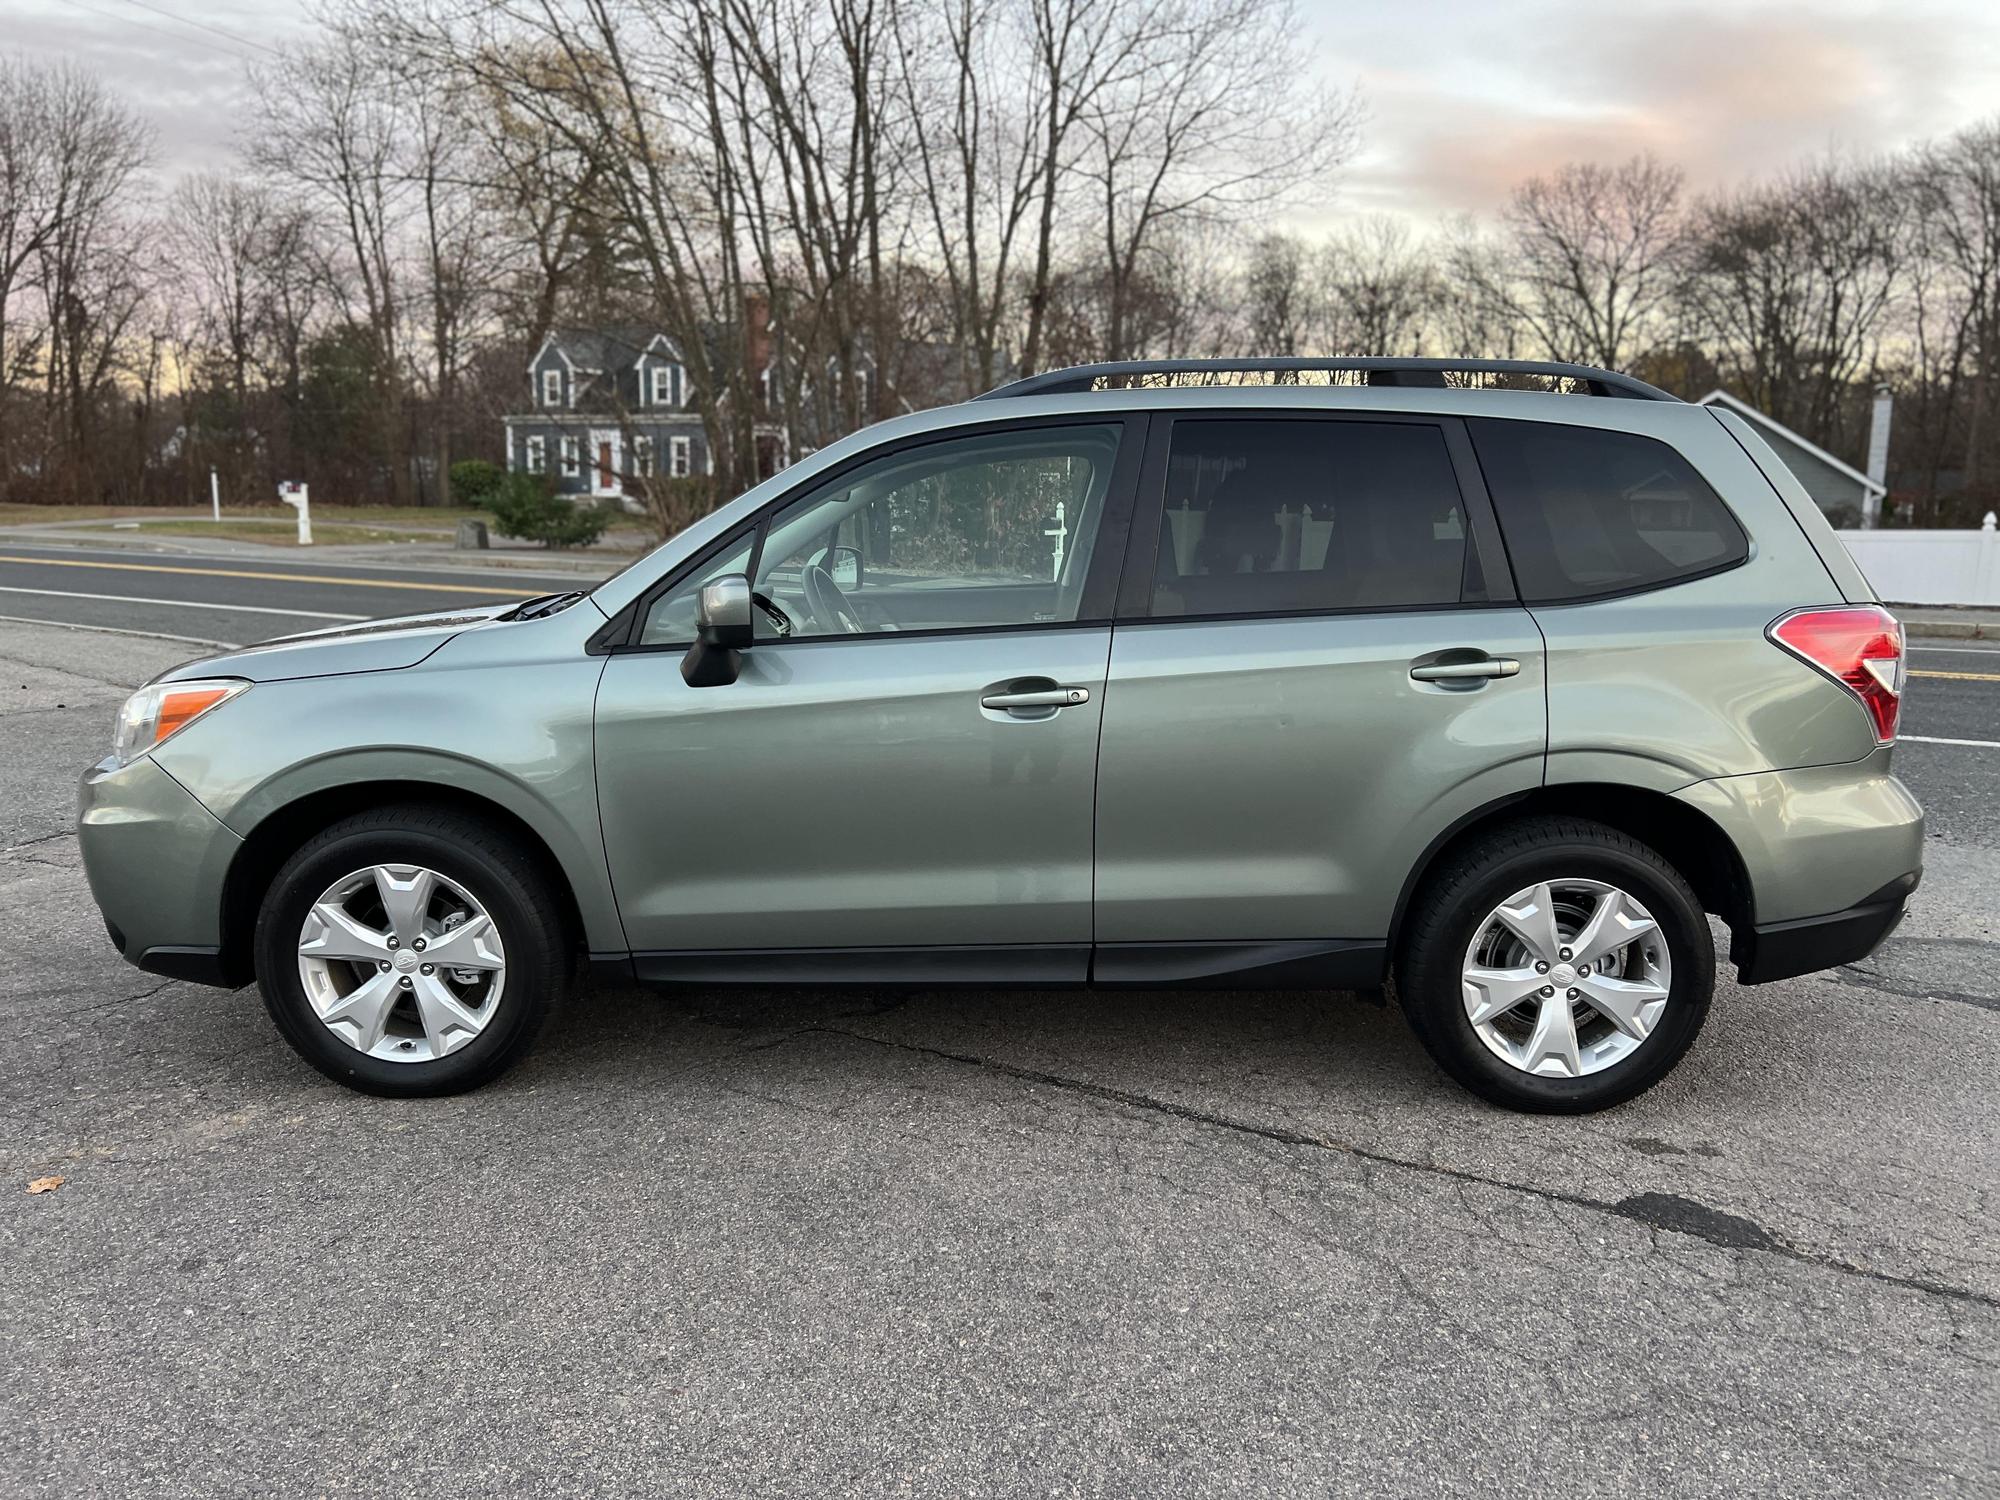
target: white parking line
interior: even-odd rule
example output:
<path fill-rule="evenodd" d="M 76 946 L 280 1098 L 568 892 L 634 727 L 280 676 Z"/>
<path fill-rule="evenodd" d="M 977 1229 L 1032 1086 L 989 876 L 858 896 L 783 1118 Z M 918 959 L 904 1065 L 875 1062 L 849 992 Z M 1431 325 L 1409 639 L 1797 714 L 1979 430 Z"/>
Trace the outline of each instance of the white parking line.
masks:
<path fill-rule="evenodd" d="M 202 601 L 174 600 L 155 598 L 0 586 L 0 593 L 127 603 L 273 615 L 297 618 L 317 618 L 336 621 L 363 621 L 369 616 Z"/>
<path fill-rule="evenodd" d="M 1982 748 L 2000 749 L 2000 741 L 1991 741 L 1955 738 L 1916 736 L 1901 733 L 1897 738 L 1899 744 L 1904 742 Z"/>

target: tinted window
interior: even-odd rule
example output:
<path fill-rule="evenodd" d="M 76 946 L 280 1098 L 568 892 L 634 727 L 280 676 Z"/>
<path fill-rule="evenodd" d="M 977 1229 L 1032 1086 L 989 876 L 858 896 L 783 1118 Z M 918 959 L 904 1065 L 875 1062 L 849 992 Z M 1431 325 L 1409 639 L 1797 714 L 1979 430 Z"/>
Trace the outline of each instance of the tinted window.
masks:
<path fill-rule="evenodd" d="M 1419 424 L 1253 419 L 1180 421 L 1174 425 L 1152 613 L 1163 616 L 1389 608 L 1459 603 L 1468 556 L 1465 515 L 1441 429 Z"/>
<path fill-rule="evenodd" d="M 1739 563 L 1747 556 L 1747 539 L 1732 514 L 1680 454 L 1663 442 L 1631 434 L 1554 424 L 1478 418 L 1467 423 L 1501 524 L 1520 594 L 1527 601 L 1556 601 L 1656 587 Z"/>

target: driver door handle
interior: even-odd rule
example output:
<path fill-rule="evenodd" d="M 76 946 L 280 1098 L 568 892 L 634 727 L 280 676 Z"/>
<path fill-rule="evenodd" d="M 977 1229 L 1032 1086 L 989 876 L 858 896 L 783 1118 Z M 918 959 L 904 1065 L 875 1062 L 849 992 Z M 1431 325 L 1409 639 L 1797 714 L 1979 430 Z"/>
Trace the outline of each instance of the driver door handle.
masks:
<path fill-rule="evenodd" d="M 998 710 L 1047 707 L 1052 708 L 1081 705 L 1088 702 L 1090 695 L 1086 687 L 1057 687 L 1044 690 L 987 693 L 980 698 L 982 708 Z"/>
<path fill-rule="evenodd" d="M 1446 681 L 1511 677 L 1520 674 L 1519 660 L 1504 658 L 1488 658 L 1479 660 L 1429 664 L 1411 667 L 1409 676 L 1416 681 Z"/>

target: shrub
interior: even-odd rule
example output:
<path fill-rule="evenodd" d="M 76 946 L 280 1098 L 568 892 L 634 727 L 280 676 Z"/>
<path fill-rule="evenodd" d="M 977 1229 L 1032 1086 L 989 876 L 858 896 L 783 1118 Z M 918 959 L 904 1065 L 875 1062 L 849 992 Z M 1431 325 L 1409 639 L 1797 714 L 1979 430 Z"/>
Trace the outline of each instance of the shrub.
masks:
<path fill-rule="evenodd" d="M 503 535 L 558 549 L 592 544 L 599 539 L 614 519 L 610 510 L 587 500 L 573 501 L 556 496 L 544 478 L 519 472 L 506 475 L 487 497 L 484 505 L 494 516 L 496 529 Z"/>
<path fill-rule="evenodd" d="M 500 466 L 484 460 L 465 460 L 451 464 L 449 471 L 449 490 L 454 504 L 469 507 L 483 506 L 491 495 L 500 487 L 507 477 L 506 473 Z"/>

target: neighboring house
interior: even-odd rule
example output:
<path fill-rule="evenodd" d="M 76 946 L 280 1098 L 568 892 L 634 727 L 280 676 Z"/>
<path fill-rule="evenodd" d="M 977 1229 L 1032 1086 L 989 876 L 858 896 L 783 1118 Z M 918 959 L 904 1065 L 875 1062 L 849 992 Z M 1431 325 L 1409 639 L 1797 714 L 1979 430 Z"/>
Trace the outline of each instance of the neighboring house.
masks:
<path fill-rule="evenodd" d="M 1857 526 L 1862 516 L 1872 512 L 1885 492 L 1885 487 L 1747 403 L 1719 389 L 1701 398 L 1699 404 L 1720 406 L 1741 416 L 1774 448 L 1822 510 L 1839 525 Z"/>
<path fill-rule="evenodd" d="M 505 418 L 508 469 L 550 476 L 558 494 L 624 502 L 640 493 L 637 481 L 657 476 L 684 477 L 713 472 L 703 424 L 679 349 L 668 336 L 640 330 L 559 330 L 548 335 L 529 363 L 529 409 Z"/>
<path fill-rule="evenodd" d="M 508 469 L 549 476 L 558 494 L 636 505 L 645 479 L 709 474 L 714 471 L 702 420 L 702 394 L 693 388 L 676 342 L 664 333 L 629 328 L 600 330 L 561 329 L 549 334 L 528 364 L 529 408 L 504 418 Z M 782 358 L 786 347 L 781 331 L 764 324 L 754 308 L 751 335 L 759 420 L 754 425 L 758 477 L 765 477 L 864 423 L 876 407 L 878 370 L 873 356 L 865 351 L 854 360 L 851 389 L 845 389 L 840 365 Z M 963 398 L 956 349 L 946 344 L 912 344 L 902 349 L 902 388 L 886 392 L 891 409 L 899 413 Z M 798 379 L 798 431 L 769 417 L 784 408 L 784 381 Z M 831 413 L 822 432 L 820 412 Z"/>

